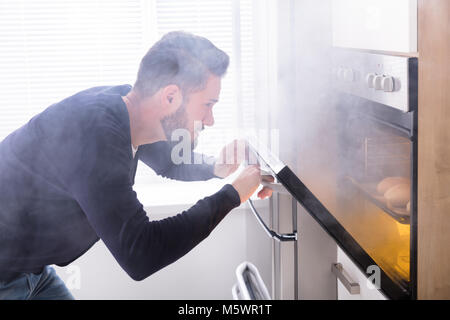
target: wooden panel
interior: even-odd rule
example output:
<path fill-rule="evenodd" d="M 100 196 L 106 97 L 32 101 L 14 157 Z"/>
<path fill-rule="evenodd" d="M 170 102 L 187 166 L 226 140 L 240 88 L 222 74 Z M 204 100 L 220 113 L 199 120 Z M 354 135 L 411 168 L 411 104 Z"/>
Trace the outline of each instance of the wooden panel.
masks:
<path fill-rule="evenodd" d="M 419 70 L 419 148 L 418 173 L 418 299 L 450 299 L 450 293 L 450 62 L 450 0 L 419 0 L 419 7 Z"/>

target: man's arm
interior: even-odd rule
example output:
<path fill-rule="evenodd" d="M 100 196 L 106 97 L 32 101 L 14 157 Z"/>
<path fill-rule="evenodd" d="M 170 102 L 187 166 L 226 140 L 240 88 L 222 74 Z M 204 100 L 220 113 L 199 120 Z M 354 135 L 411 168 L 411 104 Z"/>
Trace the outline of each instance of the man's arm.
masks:
<path fill-rule="evenodd" d="M 157 221 L 150 221 L 138 200 L 129 186 L 108 186 L 92 184 L 88 189 L 81 185 L 77 188 L 76 199 L 85 213 L 92 227 L 108 248 L 120 265 L 132 279 L 139 281 L 144 279 L 164 267 L 176 261 L 187 253 L 208 236 L 221 220 L 234 208 L 240 204 L 239 194 L 230 184 L 226 185 L 218 192 L 197 202 L 193 207 L 175 216 Z"/>
<path fill-rule="evenodd" d="M 214 173 L 214 167 L 215 161 L 214 157 L 208 157 L 198 153 L 192 152 L 189 157 L 185 157 L 192 163 L 185 163 L 175 164 L 175 162 L 172 158 L 172 149 L 169 143 L 163 141 L 140 146 L 136 156 L 143 162 L 154 170 L 157 174 L 167 178 L 185 181 L 205 181 L 217 177 Z"/>
<path fill-rule="evenodd" d="M 132 188 L 129 173 L 131 158 L 127 148 L 129 140 L 122 136 L 118 130 L 114 130 L 105 125 L 95 136 L 85 140 L 81 150 L 83 157 L 79 157 L 79 162 L 67 177 L 67 188 L 82 209 L 92 227 L 108 248 L 123 269 L 135 280 L 141 280 L 183 256 L 209 235 L 221 220 L 234 208 L 240 205 L 241 201 L 238 191 L 231 185 L 227 184 L 218 192 L 197 202 L 193 207 L 176 216 L 158 221 L 149 221 L 147 215 Z"/>

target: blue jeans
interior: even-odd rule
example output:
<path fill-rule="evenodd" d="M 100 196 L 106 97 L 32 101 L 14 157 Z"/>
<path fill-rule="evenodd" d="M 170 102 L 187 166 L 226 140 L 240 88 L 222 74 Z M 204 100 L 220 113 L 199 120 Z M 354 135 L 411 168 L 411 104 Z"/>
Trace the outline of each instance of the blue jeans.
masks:
<path fill-rule="evenodd" d="M 73 300 L 74 298 L 61 279 L 57 275 L 54 269 L 50 266 L 46 266 L 41 274 L 23 273 L 11 280 L 7 281 L 0 281 L 0 300 Z"/>

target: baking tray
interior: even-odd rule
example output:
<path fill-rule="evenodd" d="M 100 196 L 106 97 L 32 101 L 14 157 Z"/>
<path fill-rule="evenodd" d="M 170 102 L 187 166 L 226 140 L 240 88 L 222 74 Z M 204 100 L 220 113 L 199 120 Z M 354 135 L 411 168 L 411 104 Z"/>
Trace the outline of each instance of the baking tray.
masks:
<path fill-rule="evenodd" d="M 406 208 L 398 208 L 392 209 L 388 207 L 385 198 L 377 194 L 376 188 L 377 184 L 372 182 L 359 182 L 353 178 L 347 175 L 346 180 L 349 182 L 356 188 L 370 201 L 380 208 L 389 215 L 397 221 L 402 224 L 410 224 L 410 212 L 407 211 Z"/>

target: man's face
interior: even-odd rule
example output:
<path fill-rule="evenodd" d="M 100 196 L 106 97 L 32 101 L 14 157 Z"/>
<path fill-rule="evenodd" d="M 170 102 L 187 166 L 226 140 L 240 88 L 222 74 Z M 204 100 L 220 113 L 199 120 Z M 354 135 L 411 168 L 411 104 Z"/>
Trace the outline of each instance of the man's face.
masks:
<path fill-rule="evenodd" d="M 167 138 L 169 141 L 174 130 L 181 129 L 185 129 L 190 133 L 192 147 L 196 147 L 200 131 L 204 129 L 205 126 L 212 126 L 214 123 L 214 119 L 212 111 L 213 106 L 218 102 L 221 86 L 221 81 L 220 77 L 212 75 L 208 78 L 206 86 L 203 90 L 192 93 L 187 97 L 185 97 L 183 102 L 176 112 L 164 118 L 161 122 Z"/>

